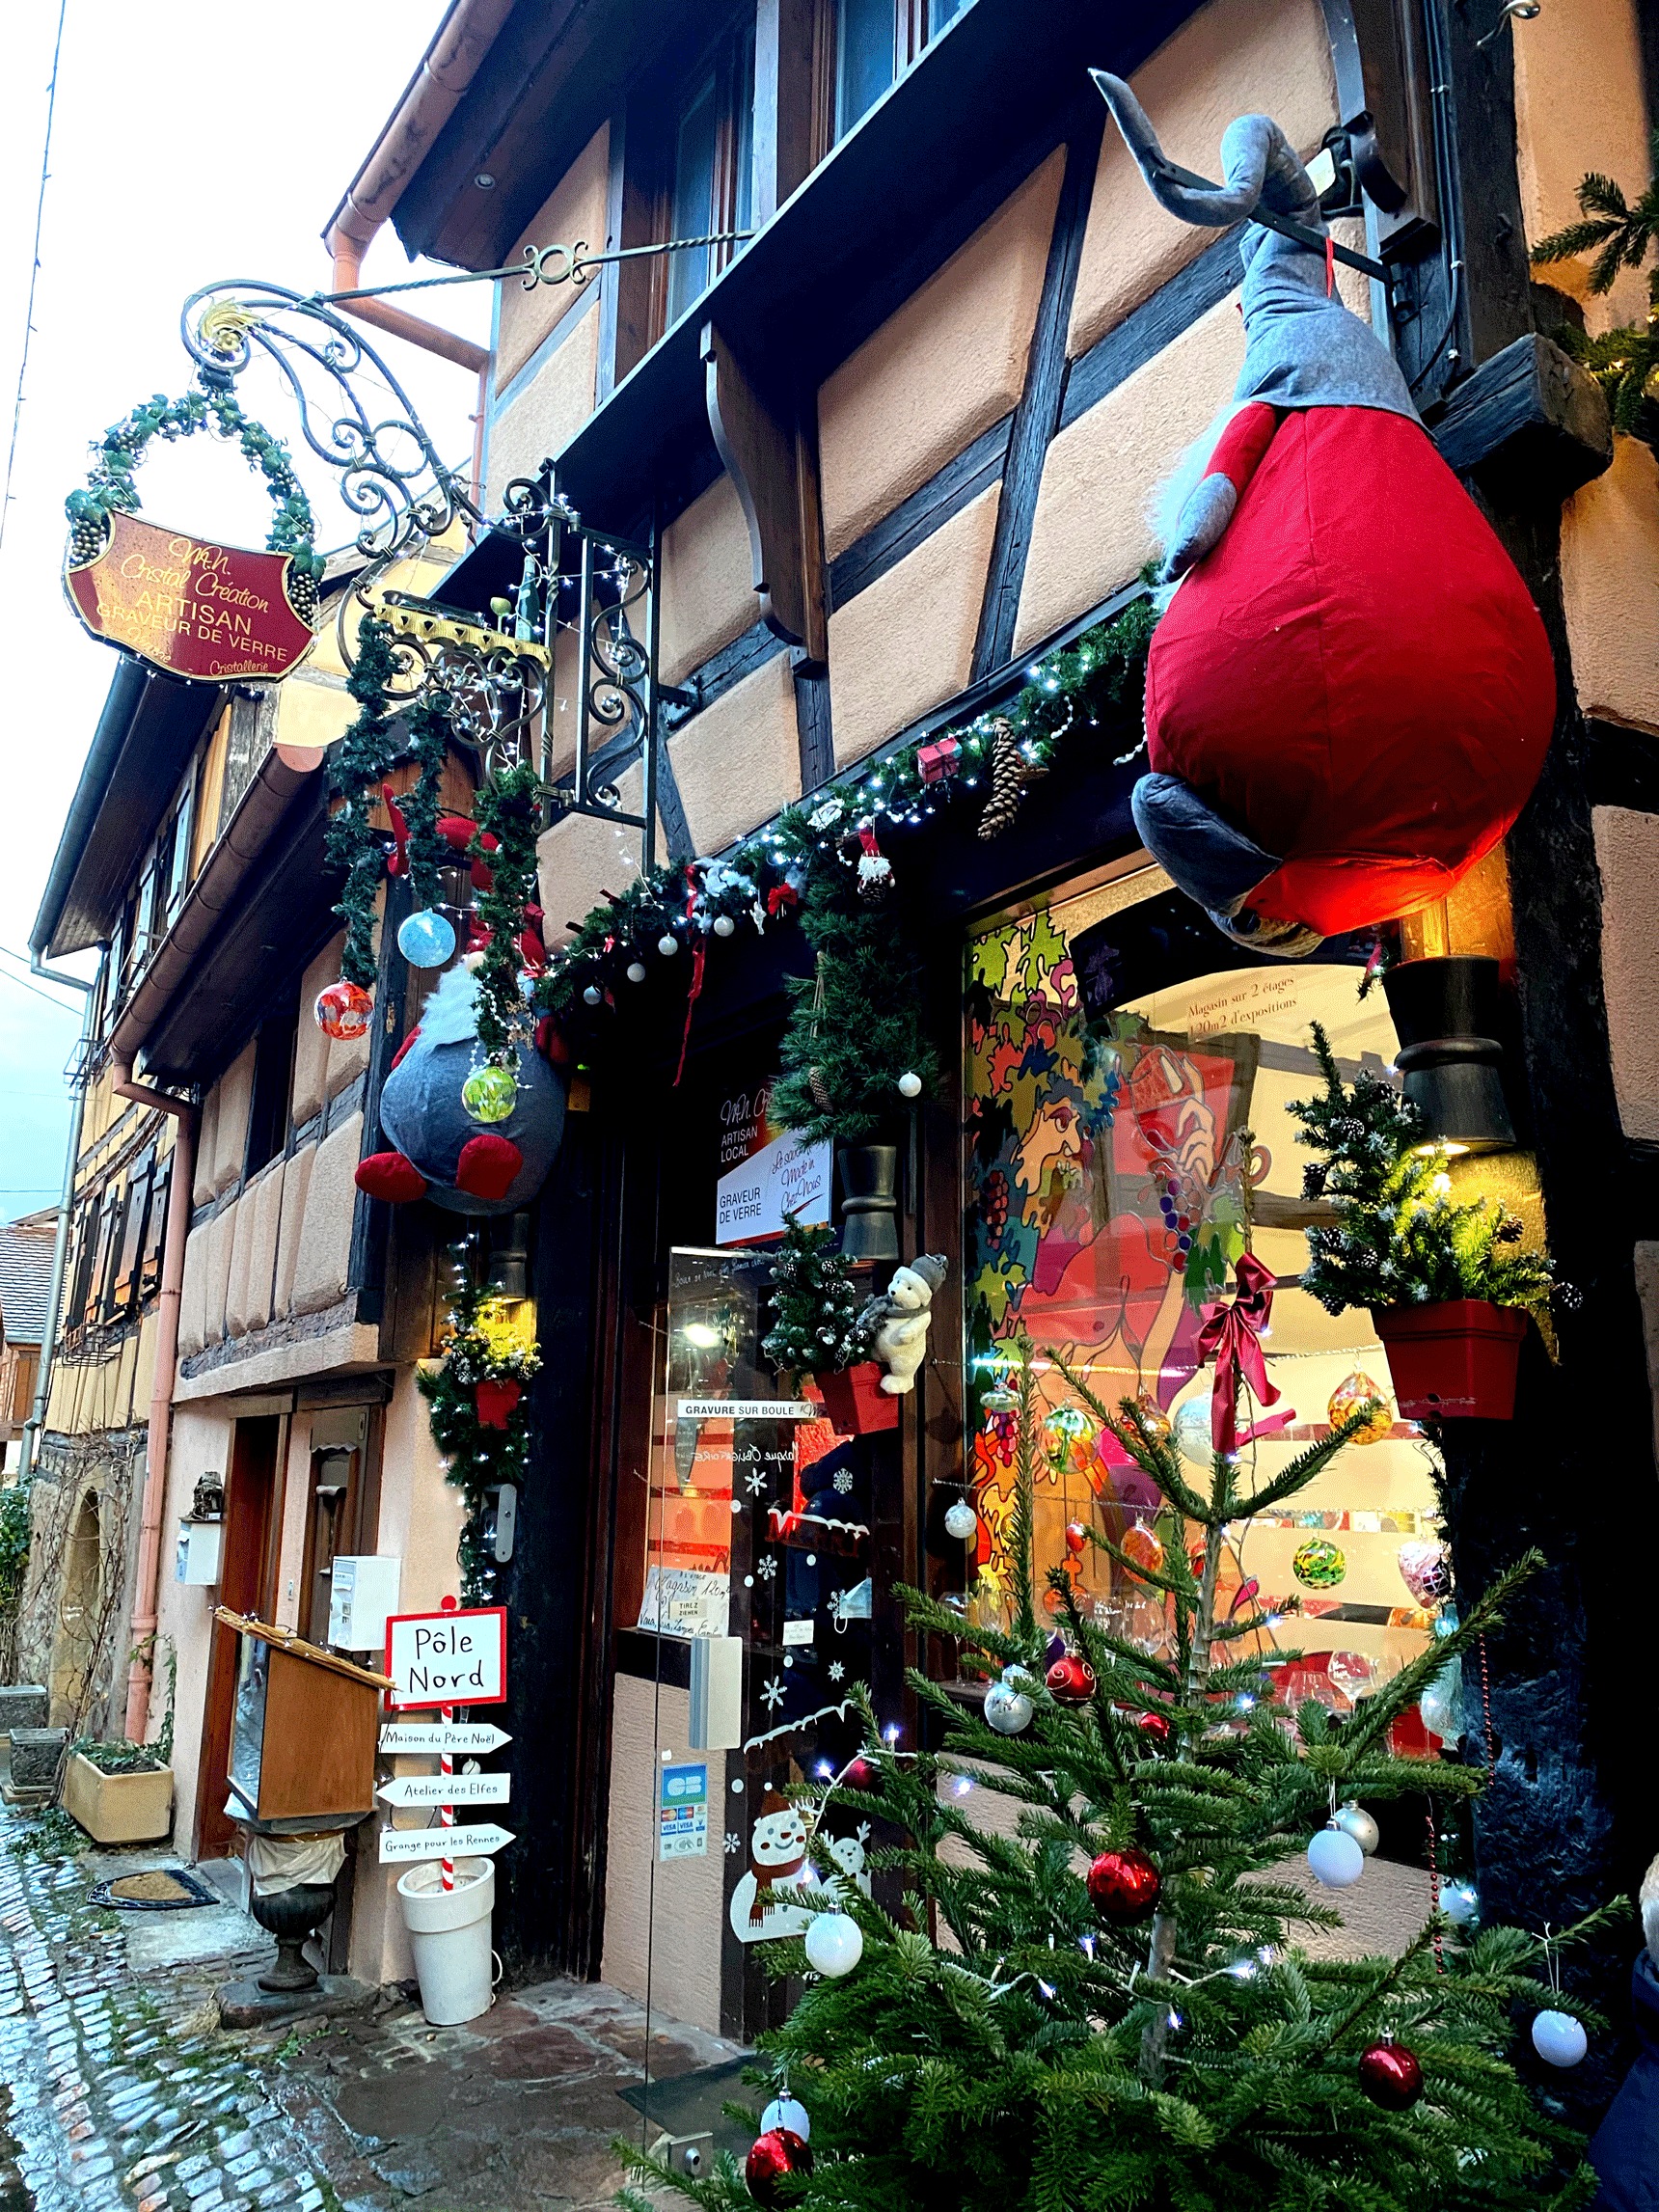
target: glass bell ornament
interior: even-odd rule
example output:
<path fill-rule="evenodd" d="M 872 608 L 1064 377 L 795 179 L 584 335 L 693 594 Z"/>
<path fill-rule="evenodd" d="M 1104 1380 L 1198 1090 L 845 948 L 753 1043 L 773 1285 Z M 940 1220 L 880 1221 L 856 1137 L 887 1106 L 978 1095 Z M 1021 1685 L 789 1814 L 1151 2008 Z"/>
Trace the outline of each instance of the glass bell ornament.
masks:
<path fill-rule="evenodd" d="M 369 993 L 358 984 L 341 980 L 325 988 L 316 997 L 313 1012 L 318 1027 L 330 1038 L 339 1041 L 354 1041 L 366 1035 L 371 1018 L 373 1001 Z"/>
<path fill-rule="evenodd" d="M 1587 2031 L 1577 2019 L 1557 2009 L 1548 2008 L 1536 2015 L 1531 2027 L 1531 2038 L 1537 2055 L 1552 2066 L 1564 2069 L 1576 2066 L 1584 2060 L 1588 2050 Z"/>
<path fill-rule="evenodd" d="M 978 1517 L 971 1504 L 960 1498 L 948 1508 L 944 1516 L 944 1528 L 950 1536 L 962 1542 L 968 1542 L 978 1533 Z"/>
<path fill-rule="evenodd" d="M 445 915 L 435 910 L 422 910 L 408 915 L 398 928 L 396 941 L 399 953 L 409 965 L 422 969 L 435 969 L 444 966 L 455 951 L 457 940 L 454 926 Z"/>
<path fill-rule="evenodd" d="M 1323 1538 L 1314 1538 L 1304 1542 L 1293 1554 L 1292 1564 L 1294 1577 L 1307 1588 L 1320 1590 L 1336 1587 L 1345 1579 L 1346 1572 L 1346 1558 L 1341 1547 Z"/>
<path fill-rule="evenodd" d="M 1331 1395 L 1327 1409 L 1328 1419 L 1333 1429 L 1341 1426 L 1371 1401 L 1381 1401 L 1378 1408 L 1346 1441 L 1354 1446 L 1368 1446 L 1388 1438 L 1393 1429 L 1393 1415 L 1387 1391 L 1362 1371 L 1355 1370 L 1341 1381 Z"/>
<path fill-rule="evenodd" d="M 1309 1868 L 1322 1887 L 1345 1890 L 1358 1883 L 1364 1871 L 1365 1854 L 1361 1845 L 1350 1833 L 1333 1823 L 1320 1830 L 1311 1839 L 1306 1854 Z"/>
<path fill-rule="evenodd" d="M 837 1913 L 821 1913 L 810 1922 L 805 1931 L 804 1942 L 808 1963 L 819 1973 L 829 1978 L 839 1978 L 856 1968 L 862 1954 L 863 1937 L 857 1922 L 848 1915 Z"/>
<path fill-rule="evenodd" d="M 1380 1833 L 1376 1820 L 1367 1810 L 1357 1803 L 1351 1801 L 1341 1805 L 1331 1818 L 1334 1826 L 1352 1839 L 1367 1858 L 1373 1855 L 1378 1847 Z"/>
<path fill-rule="evenodd" d="M 1176 1409 L 1172 1422 L 1172 1435 L 1181 1456 L 1194 1465 L 1207 1469 L 1213 1465 L 1212 1417 L 1211 1393 L 1206 1392 L 1187 1400 Z"/>
<path fill-rule="evenodd" d="M 473 1070 L 462 1085 L 462 1103 L 470 1117 L 485 1125 L 497 1124 L 509 1118 L 514 1110 L 517 1095 L 516 1078 L 510 1069 L 500 1066 L 487 1066 Z"/>

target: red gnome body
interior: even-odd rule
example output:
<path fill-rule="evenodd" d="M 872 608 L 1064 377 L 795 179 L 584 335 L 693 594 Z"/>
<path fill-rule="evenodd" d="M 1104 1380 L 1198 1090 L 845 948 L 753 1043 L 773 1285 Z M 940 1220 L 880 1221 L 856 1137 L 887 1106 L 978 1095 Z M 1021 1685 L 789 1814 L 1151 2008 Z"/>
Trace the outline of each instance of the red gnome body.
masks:
<path fill-rule="evenodd" d="M 1145 713 L 1151 771 L 1133 793 L 1134 817 L 1152 853 L 1230 936 L 1264 952 L 1303 955 L 1326 936 L 1390 919 L 1442 897 L 1511 826 L 1540 774 L 1555 713 L 1556 674 L 1543 626 L 1513 563 L 1424 429 L 1400 370 L 1377 337 L 1335 296 L 1327 256 L 1254 223 L 1243 232 L 1245 356 L 1234 412 L 1179 517 L 1164 574 L 1182 580 L 1153 637 Z M 1267 117 L 1238 118 L 1222 142 L 1227 185 L 1208 186 L 1170 167 L 1128 86 L 1098 71 L 1096 78 L 1156 198 L 1189 222 L 1229 224 L 1260 207 L 1323 233 L 1317 195 L 1293 151 Z"/>

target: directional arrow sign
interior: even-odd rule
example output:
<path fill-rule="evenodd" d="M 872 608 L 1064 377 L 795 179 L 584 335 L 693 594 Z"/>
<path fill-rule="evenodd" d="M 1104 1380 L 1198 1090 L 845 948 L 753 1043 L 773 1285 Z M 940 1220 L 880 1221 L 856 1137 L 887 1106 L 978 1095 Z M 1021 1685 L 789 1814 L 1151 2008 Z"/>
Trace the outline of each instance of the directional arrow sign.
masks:
<path fill-rule="evenodd" d="M 382 1725 L 377 1744 L 381 1753 L 441 1753 L 481 1755 L 502 1748 L 513 1739 L 508 1734 L 491 1723 L 447 1723 L 397 1722 Z"/>
<path fill-rule="evenodd" d="M 377 1789 L 376 1795 L 389 1804 L 403 1806 L 503 1804 L 509 1801 L 511 1777 L 504 1773 L 464 1773 L 449 1775 L 406 1776 L 388 1781 Z"/>
<path fill-rule="evenodd" d="M 513 1833 L 491 1823 L 449 1828 L 435 1827 L 417 1831 L 381 1830 L 379 1841 L 379 1863 L 433 1861 L 449 1857 L 455 1860 L 497 1853 L 516 1839 Z"/>

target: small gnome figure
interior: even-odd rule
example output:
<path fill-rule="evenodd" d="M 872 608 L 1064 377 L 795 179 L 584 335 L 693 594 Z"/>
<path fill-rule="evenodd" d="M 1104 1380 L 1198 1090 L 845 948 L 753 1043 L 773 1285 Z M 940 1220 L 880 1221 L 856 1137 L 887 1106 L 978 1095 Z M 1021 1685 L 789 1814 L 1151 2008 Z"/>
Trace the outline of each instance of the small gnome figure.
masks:
<path fill-rule="evenodd" d="M 1659 2212 L 1659 1860 L 1653 1860 L 1641 1885 L 1640 1903 L 1645 1947 L 1635 1961 L 1632 1980 L 1632 2024 L 1639 2045 L 1638 2054 L 1587 2152 L 1601 2183 L 1591 2212 Z"/>
<path fill-rule="evenodd" d="M 888 1368 L 881 1386 L 889 1395 L 909 1394 L 913 1390 L 915 1375 L 925 1357 L 933 1297 L 945 1280 L 949 1262 L 941 1255 L 920 1255 L 911 1265 L 901 1267 L 893 1276 L 886 1293 L 868 1299 L 860 1317 L 862 1324 L 871 1330 L 873 1354 Z"/>

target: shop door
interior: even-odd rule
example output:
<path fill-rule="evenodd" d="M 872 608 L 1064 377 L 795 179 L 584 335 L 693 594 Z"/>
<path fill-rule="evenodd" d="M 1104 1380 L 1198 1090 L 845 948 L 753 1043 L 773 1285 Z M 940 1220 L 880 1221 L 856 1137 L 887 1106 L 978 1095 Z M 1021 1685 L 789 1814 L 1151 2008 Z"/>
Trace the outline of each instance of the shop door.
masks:
<path fill-rule="evenodd" d="M 275 1559 L 274 1525 L 279 1492 L 278 1472 L 284 1419 L 274 1415 L 241 1420 L 234 1424 L 227 1488 L 219 1602 L 232 1611 L 270 1618 Z M 195 1857 L 204 1859 L 241 1854 L 242 1831 L 225 1815 L 226 1789 L 239 1639 L 231 1630 L 215 1624 L 210 1655 L 198 1788 Z"/>

